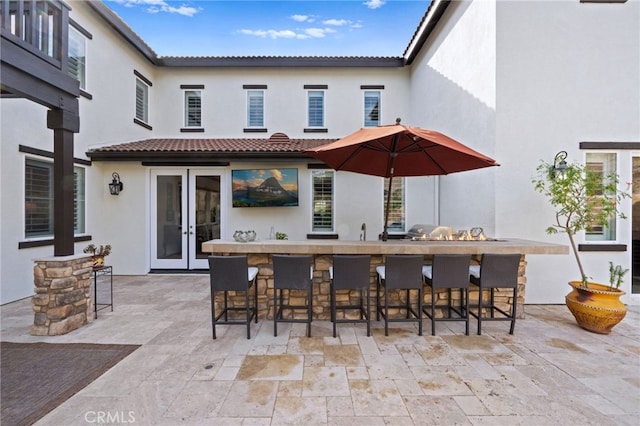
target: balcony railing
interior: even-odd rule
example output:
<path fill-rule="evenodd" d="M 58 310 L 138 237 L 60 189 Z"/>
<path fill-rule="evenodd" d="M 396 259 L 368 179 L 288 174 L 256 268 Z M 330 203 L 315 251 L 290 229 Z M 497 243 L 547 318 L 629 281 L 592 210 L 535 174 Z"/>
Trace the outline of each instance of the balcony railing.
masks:
<path fill-rule="evenodd" d="M 61 70 L 66 63 L 68 36 L 68 8 L 64 3 L 54 0 L 39 1 L 31 0 L 13 1 L 1 0 L 0 21 L 3 37 L 54 65 Z"/>

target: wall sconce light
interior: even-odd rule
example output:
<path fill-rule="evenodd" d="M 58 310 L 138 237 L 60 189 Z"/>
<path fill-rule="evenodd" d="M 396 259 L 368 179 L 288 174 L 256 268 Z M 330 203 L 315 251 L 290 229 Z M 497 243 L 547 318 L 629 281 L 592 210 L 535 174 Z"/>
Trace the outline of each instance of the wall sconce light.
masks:
<path fill-rule="evenodd" d="M 112 175 L 112 182 L 107 186 L 109 186 L 110 194 L 113 195 L 118 195 L 123 189 L 123 184 L 120 180 L 119 174 L 117 172 L 113 172 Z"/>
<path fill-rule="evenodd" d="M 563 176 L 568 168 L 567 164 L 566 159 L 568 155 L 566 151 L 561 151 L 556 154 L 554 158 L 554 162 L 550 169 L 550 173 L 553 178 Z"/>

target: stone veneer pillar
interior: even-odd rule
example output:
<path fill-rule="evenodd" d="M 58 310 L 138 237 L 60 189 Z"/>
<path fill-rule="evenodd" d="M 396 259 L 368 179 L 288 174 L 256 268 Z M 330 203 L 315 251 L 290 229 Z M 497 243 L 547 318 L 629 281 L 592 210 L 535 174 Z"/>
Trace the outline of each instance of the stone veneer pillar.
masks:
<path fill-rule="evenodd" d="M 85 254 L 35 259 L 34 274 L 35 294 L 32 298 L 32 307 L 34 311 L 34 323 L 31 329 L 31 335 L 58 335 L 65 334 L 86 324 L 93 320 L 93 303 L 91 291 L 91 284 L 92 264 L 91 257 Z"/>

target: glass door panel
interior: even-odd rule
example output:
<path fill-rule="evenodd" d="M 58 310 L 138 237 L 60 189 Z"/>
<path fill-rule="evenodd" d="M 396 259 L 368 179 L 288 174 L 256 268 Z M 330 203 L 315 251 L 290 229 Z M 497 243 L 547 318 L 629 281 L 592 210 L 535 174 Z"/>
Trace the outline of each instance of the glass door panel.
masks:
<path fill-rule="evenodd" d="M 168 269 L 176 269 L 187 268 L 187 244 L 186 220 L 187 194 L 183 187 L 186 181 L 186 172 L 165 170 L 152 172 L 152 200 L 155 200 L 155 205 L 152 209 L 151 256 L 151 268 Z"/>
<path fill-rule="evenodd" d="M 189 202 L 190 206 L 189 217 L 189 269 L 208 269 L 207 253 L 202 252 L 202 242 L 221 238 L 221 211 L 220 207 L 221 191 L 221 177 L 219 173 L 207 171 L 189 170 Z"/>
<path fill-rule="evenodd" d="M 640 294 L 640 156 L 632 156 L 632 163 L 632 233 L 632 294 Z"/>

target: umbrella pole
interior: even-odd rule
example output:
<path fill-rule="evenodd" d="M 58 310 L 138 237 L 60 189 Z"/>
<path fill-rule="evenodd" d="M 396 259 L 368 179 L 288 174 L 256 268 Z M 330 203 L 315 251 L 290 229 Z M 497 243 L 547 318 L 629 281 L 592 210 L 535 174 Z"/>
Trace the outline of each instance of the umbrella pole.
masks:
<path fill-rule="evenodd" d="M 388 187 L 386 204 L 385 211 L 384 226 L 382 236 L 382 241 L 387 241 L 388 239 L 388 222 L 390 207 L 390 203 L 391 191 L 393 175 L 392 173 L 389 178 L 389 182 Z"/>

